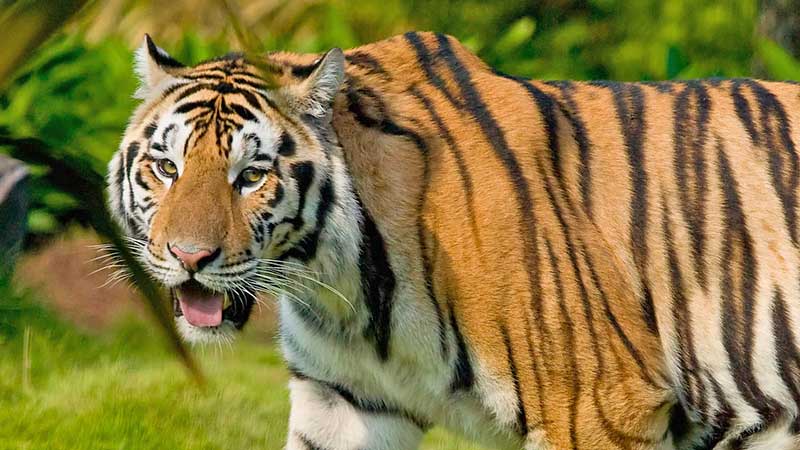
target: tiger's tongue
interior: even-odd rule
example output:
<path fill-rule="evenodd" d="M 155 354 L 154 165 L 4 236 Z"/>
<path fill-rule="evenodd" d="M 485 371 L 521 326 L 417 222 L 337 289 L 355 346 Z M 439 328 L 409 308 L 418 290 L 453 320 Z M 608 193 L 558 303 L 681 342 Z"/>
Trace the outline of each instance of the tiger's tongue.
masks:
<path fill-rule="evenodd" d="M 181 309 L 187 321 L 192 325 L 198 327 L 207 327 L 220 325 L 222 320 L 223 298 L 223 294 L 210 291 L 205 289 L 197 283 L 189 282 L 178 288 L 177 295 Z"/>

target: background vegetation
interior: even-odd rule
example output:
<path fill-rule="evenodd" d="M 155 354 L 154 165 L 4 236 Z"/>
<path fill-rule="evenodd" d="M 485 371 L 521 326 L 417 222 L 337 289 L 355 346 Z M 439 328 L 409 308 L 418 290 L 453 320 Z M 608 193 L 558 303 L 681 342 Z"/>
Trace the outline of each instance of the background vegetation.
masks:
<path fill-rule="evenodd" d="M 506 72 L 539 79 L 594 79 L 649 80 L 714 76 L 733 77 L 754 75 L 776 79 L 800 79 L 796 43 L 770 31 L 787 29 L 774 21 L 785 22 L 800 8 L 774 9 L 794 2 L 742 0 L 705 1 L 695 0 L 520 0 L 516 1 L 452 0 L 230 0 L 237 18 L 265 50 L 324 51 L 331 47 L 352 47 L 410 30 L 436 30 L 457 36 L 490 64 Z M 269 339 L 257 333 L 236 344 L 236 351 L 210 349 L 200 360 L 211 381 L 201 390 L 182 377 L 177 364 L 151 335 L 136 309 L 110 327 L 80 330 L 40 302 L 50 294 L 24 289 L 27 277 L 18 275 L 14 283 L 0 279 L 0 448 L 280 448 L 286 416 L 285 374 Z M 13 150 L 2 146 L 2 139 L 34 138 L 58 159 L 79 161 L 86 171 L 102 175 L 135 104 L 131 96 L 137 84 L 131 69 L 132 52 L 147 31 L 178 60 L 191 64 L 239 48 L 222 0 L 110 0 L 92 2 L 15 68 L 11 80 L 0 86 L 0 152 Z M 49 164 L 33 164 L 27 251 L 40 251 L 69 230 L 90 225 L 97 214 L 90 201 L 63 187 Z M 427 441 L 427 448 L 470 448 L 440 432 Z M 31 1 L 11 2 L 0 0 L 0 24 L 13 12 L 30 7 Z M 58 276 L 58 267 L 47 276 Z"/>
<path fill-rule="evenodd" d="M 756 31 L 759 10 L 756 0 L 729 0 L 709 2 L 693 0 L 588 0 L 531 0 L 488 2 L 484 0 L 283 0 L 243 1 L 233 4 L 244 26 L 259 38 L 264 50 L 279 49 L 314 53 L 336 46 L 348 48 L 414 29 L 443 31 L 455 35 L 492 65 L 508 73 L 542 79 L 598 79 L 645 80 L 717 76 L 732 77 L 749 76 L 757 65 L 765 78 L 800 79 L 800 64 L 778 45 Z M 239 47 L 228 18 L 219 0 L 175 1 L 110 0 L 89 5 L 68 27 L 50 40 L 18 69 L 15 79 L 0 96 L 0 131 L 17 137 L 36 136 L 55 149 L 81 158 L 102 174 L 135 103 L 131 97 L 137 83 L 131 69 L 131 53 L 147 31 L 165 48 L 184 63 L 196 63 Z M 54 234 L 73 221 L 87 223 L 92 213 L 81 208 L 81 201 L 51 187 L 43 177 L 35 177 L 33 210 L 28 220 L 32 243 Z"/>

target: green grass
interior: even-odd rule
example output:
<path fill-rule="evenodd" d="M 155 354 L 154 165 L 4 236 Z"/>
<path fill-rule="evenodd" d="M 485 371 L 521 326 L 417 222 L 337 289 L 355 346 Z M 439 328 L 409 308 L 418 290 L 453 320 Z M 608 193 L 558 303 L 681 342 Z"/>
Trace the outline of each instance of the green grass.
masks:
<path fill-rule="evenodd" d="M 137 449 L 281 449 L 284 442 L 288 410 L 287 373 L 273 344 L 253 336 L 246 336 L 231 347 L 198 349 L 197 354 L 208 380 L 207 386 L 201 388 L 191 382 L 177 361 L 165 351 L 150 325 L 136 320 L 127 320 L 111 332 L 98 336 L 86 335 L 65 324 L 30 299 L 32 295 L 16 293 L 0 282 L 0 449 Z M 435 429 L 424 441 L 423 450 L 463 450 L 478 449 Z M 28 334 L 30 370 L 23 369 L 26 328 Z"/>

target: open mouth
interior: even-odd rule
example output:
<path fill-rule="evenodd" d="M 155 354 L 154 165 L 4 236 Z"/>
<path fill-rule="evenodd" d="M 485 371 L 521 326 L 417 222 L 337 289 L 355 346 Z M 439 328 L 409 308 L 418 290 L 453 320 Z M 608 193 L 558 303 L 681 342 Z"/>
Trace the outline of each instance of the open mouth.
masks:
<path fill-rule="evenodd" d="M 247 321 L 256 300 L 253 296 L 232 291 L 220 292 L 210 290 L 195 280 L 190 280 L 171 290 L 175 317 L 183 316 L 190 325 L 201 328 L 211 328 L 220 326 L 225 321 L 232 323 L 237 329 L 241 329 Z"/>

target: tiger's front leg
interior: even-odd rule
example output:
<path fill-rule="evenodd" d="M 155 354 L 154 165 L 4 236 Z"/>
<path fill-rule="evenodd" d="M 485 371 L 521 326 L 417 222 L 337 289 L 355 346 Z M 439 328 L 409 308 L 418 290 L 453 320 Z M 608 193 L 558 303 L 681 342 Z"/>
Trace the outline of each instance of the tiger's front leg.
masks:
<path fill-rule="evenodd" d="M 288 440 L 286 450 L 412 450 L 417 449 L 424 433 L 423 426 L 411 418 L 357 401 L 348 393 L 314 380 L 295 377 L 289 382 L 291 406 Z"/>

